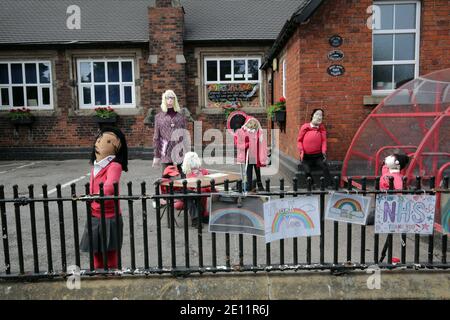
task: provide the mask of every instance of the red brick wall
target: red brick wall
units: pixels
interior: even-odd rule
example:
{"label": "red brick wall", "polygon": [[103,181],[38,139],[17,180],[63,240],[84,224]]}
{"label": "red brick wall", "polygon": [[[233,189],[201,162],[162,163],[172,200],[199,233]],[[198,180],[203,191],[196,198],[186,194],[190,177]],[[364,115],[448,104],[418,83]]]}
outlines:
{"label": "red brick wall", "polygon": [[[324,123],[328,129],[329,155],[330,160],[343,160],[354,135],[362,122],[373,109],[373,107],[363,105],[363,97],[371,94],[372,31],[365,26],[369,16],[366,12],[367,7],[373,3],[369,0],[337,0],[325,2],[312,17],[309,23],[300,26],[285,46],[287,61],[287,131],[280,136],[281,145],[280,149],[291,157],[298,158],[296,146],[292,141],[296,140],[299,125],[310,120],[310,114],[313,109],[322,107],[325,111]],[[437,70],[450,67],[449,50],[449,22],[448,18],[449,4],[447,0],[422,1],[421,32],[420,75]],[[345,40],[340,48],[346,57],[338,63],[345,67],[345,75],[338,77],[332,77],[327,74],[327,67],[334,63],[327,58],[327,53],[334,48],[328,44],[329,37],[337,33]],[[281,95],[281,73],[275,72],[275,99]],[[279,59],[280,64],[279,68],[281,72],[281,59]]]}
{"label": "red brick wall", "polygon": [[[99,127],[92,115],[78,115],[74,113],[78,108],[78,101],[76,97],[76,88],[70,84],[70,62],[67,58],[65,49],[60,49],[57,53],[54,69],[56,88],[53,92],[54,100],[56,105],[53,115],[36,115],[36,120],[33,124],[31,134],[27,127],[18,127],[18,135],[14,137],[14,127],[3,114],[0,118],[0,147],[23,147],[46,148],[56,148],[91,147]],[[150,105],[150,95],[151,91],[147,61],[148,49],[143,47],[143,58],[137,61],[140,71],[141,89],[141,105],[145,111],[138,115],[120,116],[117,125],[125,133],[129,147],[152,147],[153,128],[144,124],[144,118]],[[30,51],[29,57],[33,58],[33,51]]]}

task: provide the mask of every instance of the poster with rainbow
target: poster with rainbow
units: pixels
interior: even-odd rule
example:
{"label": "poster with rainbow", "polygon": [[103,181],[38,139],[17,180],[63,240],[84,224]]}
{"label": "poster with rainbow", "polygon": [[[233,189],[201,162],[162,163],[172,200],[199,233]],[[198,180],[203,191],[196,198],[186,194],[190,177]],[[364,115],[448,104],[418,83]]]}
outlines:
{"label": "poster with rainbow", "polygon": [[264,204],[265,239],[266,243],[282,239],[306,236],[320,236],[320,230],[319,196],[306,196],[308,197],[287,198],[272,200]]}
{"label": "poster with rainbow", "polygon": [[338,221],[363,225],[366,225],[369,212],[371,198],[357,195],[334,193],[329,197],[325,218],[328,220]]}
{"label": "poster with rainbow", "polygon": [[441,220],[443,233],[448,234],[450,234],[450,194],[447,194],[441,193]]}
{"label": "poster with rainbow", "polygon": [[249,195],[245,196],[239,195],[225,195],[213,194],[210,198],[210,206],[211,210],[209,220],[209,232],[219,232],[241,234],[246,234],[260,236],[264,236],[264,225],[263,204],[268,201],[271,197],[265,196]]}
{"label": "poster with rainbow", "polygon": [[376,198],[375,225],[375,233],[402,233],[425,234],[433,234],[434,218],[436,207],[436,195],[385,195],[379,194]]}

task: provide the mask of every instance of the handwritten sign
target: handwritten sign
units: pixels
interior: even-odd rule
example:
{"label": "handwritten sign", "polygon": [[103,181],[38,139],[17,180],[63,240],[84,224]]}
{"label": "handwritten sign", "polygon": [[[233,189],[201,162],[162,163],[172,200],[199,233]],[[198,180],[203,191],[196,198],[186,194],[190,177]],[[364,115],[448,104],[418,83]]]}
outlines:
{"label": "handwritten sign", "polygon": [[371,198],[356,195],[333,193],[330,198],[328,202],[326,213],[326,219],[330,220],[339,221],[364,225],[366,224],[369,211],[370,202]]}
{"label": "handwritten sign", "polygon": [[319,201],[319,196],[309,196],[305,197],[278,199],[264,204],[265,240],[266,238],[266,243],[276,240],[302,236],[315,236],[320,235],[320,224]]}
{"label": "handwritten sign", "polygon": [[432,195],[379,195],[376,199],[375,224],[375,233],[403,233],[426,234],[432,234],[433,231],[436,196]]}
{"label": "handwritten sign", "polygon": [[258,84],[247,84],[213,84],[207,86],[208,96],[208,100],[215,102],[228,102],[245,101],[249,101],[258,96],[259,86]]}
{"label": "handwritten sign", "polygon": [[264,236],[264,225],[263,204],[268,201],[270,197],[264,196],[254,196],[250,195],[246,196],[238,195],[221,195],[212,195],[210,202],[211,211],[209,221],[209,232],[219,232],[243,234],[247,234],[259,236]]}

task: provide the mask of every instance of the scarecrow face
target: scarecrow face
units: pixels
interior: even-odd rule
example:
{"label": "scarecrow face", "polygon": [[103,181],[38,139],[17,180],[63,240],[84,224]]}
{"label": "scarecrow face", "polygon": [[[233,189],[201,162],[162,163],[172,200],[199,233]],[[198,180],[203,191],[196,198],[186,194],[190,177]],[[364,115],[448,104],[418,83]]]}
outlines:
{"label": "scarecrow face", "polygon": [[110,132],[103,132],[97,139],[95,143],[95,148],[96,160],[97,162],[105,158],[110,155],[115,155],[119,150],[121,145],[120,144],[120,140],[114,133]]}
{"label": "scarecrow face", "polygon": [[258,129],[259,126],[257,121],[252,119],[251,121],[250,119],[246,125],[246,127],[252,130],[257,129]]}
{"label": "scarecrow face", "polygon": [[166,95],[166,103],[168,108],[173,108],[175,97],[171,95]]}
{"label": "scarecrow face", "polygon": [[314,114],[311,122],[315,125],[318,125],[322,123],[323,115],[322,111],[320,110],[319,110],[314,113]]}

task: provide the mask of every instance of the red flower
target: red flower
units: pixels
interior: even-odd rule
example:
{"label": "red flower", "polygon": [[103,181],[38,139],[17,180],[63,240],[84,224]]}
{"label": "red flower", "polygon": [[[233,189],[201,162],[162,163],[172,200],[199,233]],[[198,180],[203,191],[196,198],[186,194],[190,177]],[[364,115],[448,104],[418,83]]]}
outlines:
{"label": "red flower", "polygon": [[287,100],[283,97],[282,96],[279,100],[279,102],[285,103],[286,101]]}

